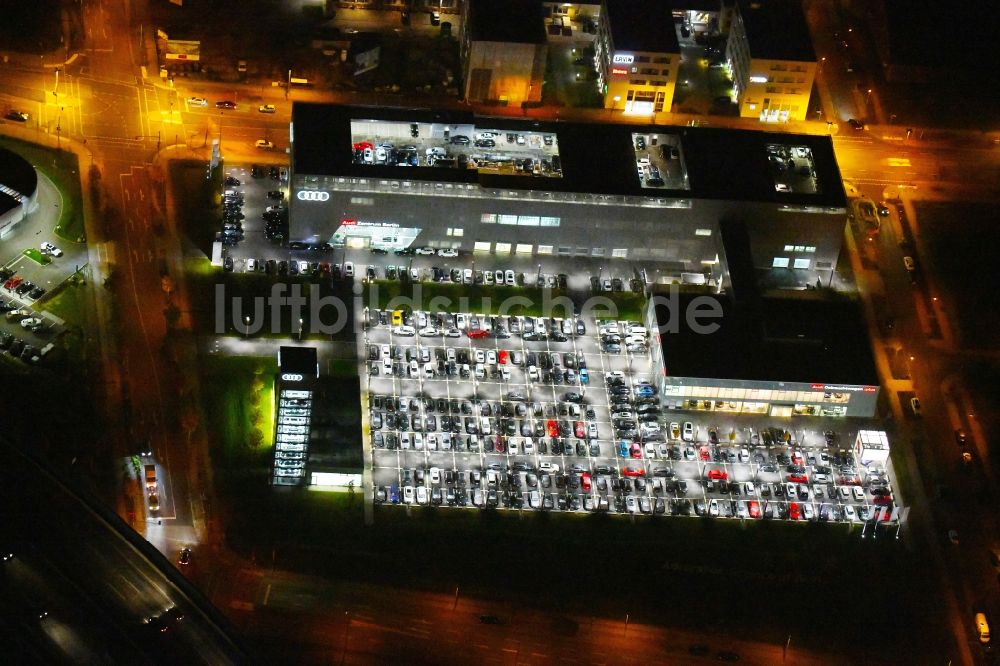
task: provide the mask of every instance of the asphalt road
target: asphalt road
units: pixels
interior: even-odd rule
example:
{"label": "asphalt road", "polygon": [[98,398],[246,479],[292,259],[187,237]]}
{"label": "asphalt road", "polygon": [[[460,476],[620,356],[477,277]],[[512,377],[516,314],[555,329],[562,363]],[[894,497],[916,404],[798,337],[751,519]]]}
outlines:
{"label": "asphalt road", "polygon": [[[206,664],[238,663],[245,657],[240,646],[235,645],[219,624],[221,617],[205,615],[187,591],[177,586],[177,579],[166,576],[162,568],[171,566],[152,550],[142,551],[119,531],[130,529],[115,518],[115,527],[49,473],[4,442],[0,446],[0,498],[7,516],[0,533],[3,552],[14,556],[0,564],[0,584],[4,589],[0,604],[5,620],[0,631],[25,650],[44,654],[49,662],[176,663],[177,659]],[[146,625],[144,620],[174,606],[181,608],[185,617],[162,634]]]}

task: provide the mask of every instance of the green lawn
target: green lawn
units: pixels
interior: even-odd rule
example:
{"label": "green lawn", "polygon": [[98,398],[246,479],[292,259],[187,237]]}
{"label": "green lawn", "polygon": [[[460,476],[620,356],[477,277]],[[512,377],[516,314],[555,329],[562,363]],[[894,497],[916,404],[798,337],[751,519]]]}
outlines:
{"label": "green lawn", "polygon": [[273,402],[274,378],[276,370],[276,357],[235,357],[204,356],[200,360],[202,394],[205,414],[212,415],[207,426],[211,436],[211,450],[216,469],[225,477],[241,476],[249,472],[265,468],[272,444],[274,425]]}
{"label": "green lawn", "polygon": [[68,242],[82,242],[86,241],[82,205],[82,197],[79,174],[79,163],[74,153],[53,150],[36,144],[0,136],[0,146],[18,153],[34,165],[36,169],[50,179],[62,195],[61,213],[54,231],[59,238]]}
{"label": "green lawn", "polygon": [[23,251],[23,255],[43,266],[51,263],[51,259],[46,255],[42,254],[38,249],[30,248]]}

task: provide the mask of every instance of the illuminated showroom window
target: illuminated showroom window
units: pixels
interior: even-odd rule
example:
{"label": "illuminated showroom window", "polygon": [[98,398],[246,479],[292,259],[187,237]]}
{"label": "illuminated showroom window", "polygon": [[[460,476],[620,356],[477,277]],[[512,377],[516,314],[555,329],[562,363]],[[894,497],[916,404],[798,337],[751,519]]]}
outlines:
{"label": "illuminated showroom window", "polygon": [[797,269],[809,269],[811,262],[811,260],[807,258],[797,258],[794,262],[793,267]]}
{"label": "illuminated showroom window", "polygon": [[511,250],[511,243],[497,242],[496,245],[496,254],[509,254]]}
{"label": "illuminated showroom window", "polygon": [[772,266],[774,268],[787,268],[789,265],[789,259],[785,257],[776,257],[773,259]]}
{"label": "illuminated showroom window", "polygon": [[474,251],[479,252],[489,252],[491,248],[491,242],[477,241],[474,245]]}

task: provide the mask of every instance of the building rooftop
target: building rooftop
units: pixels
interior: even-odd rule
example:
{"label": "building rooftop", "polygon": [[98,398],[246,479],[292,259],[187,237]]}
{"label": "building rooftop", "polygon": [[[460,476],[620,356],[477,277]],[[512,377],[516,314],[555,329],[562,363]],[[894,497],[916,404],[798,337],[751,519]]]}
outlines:
{"label": "building rooftop", "polygon": [[[781,134],[782,141],[810,148],[815,170],[816,192],[776,192],[767,149],[776,136],[772,133],[697,127],[643,126],[629,124],[550,122],[481,116],[465,112],[441,112],[428,110],[297,103],[293,104],[292,170],[298,174],[397,179],[478,185],[486,189],[512,189],[658,198],[691,198],[746,201],[834,209],[844,208],[846,199],[830,136]],[[421,139],[432,130],[440,134],[443,127],[458,128],[471,137],[484,130],[499,132],[495,153],[502,153],[507,145],[505,133],[553,134],[558,152],[562,177],[543,177],[455,167],[422,167],[356,163],[353,149],[352,120],[388,121],[396,135],[383,135],[372,142],[391,140],[400,145],[414,143],[408,129],[413,122],[421,126]],[[688,186],[682,189],[644,187],[637,173],[635,134],[656,135],[678,147]],[[399,128],[408,130],[399,137]]]}
{"label": "building rooftop", "polygon": [[546,43],[543,6],[540,0],[467,0],[469,4],[468,11],[468,23],[465,28],[473,41],[483,41],[538,44]]}
{"label": "building rooftop", "polygon": [[318,375],[317,350],[313,347],[301,347],[281,346],[278,353],[279,367],[280,374],[299,374],[308,379],[315,379]]}
{"label": "building rooftop", "polygon": [[[702,319],[702,324],[717,323],[719,327],[714,333],[696,333],[681,320],[678,333],[660,333],[666,375],[681,377],[876,386],[878,379],[863,315],[855,303],[846,301],[831,301],[812,297],[764,298],[753,304],[737,304],[724,295],[680,294],[677,311],[683,313],[691,302],[700,297],[710,299],[719,305],[723,316],[717,319]],[[655,307],[658,322],[669,322],[671,312],[665,304]]]}
{"label": "building rooftop", "polygon": [[[20,155],[4,148],[0,148],[0,188],[5,188],[14,193],[30,196],[35,194],[38,182],[37,174],[32,164]],[[0,216],[19,205],[17,199],[10,193],[0,189]]]}
{"label": "building rooftop", "polygon": [[750,54],[755,59],[813,62],[817,60],[800,0],[740,0],[738,6],[746,31]]}
{"label": "building rooftop", "polygon": [[671,3],[660,0],[605,0],[603,11],[609,25],[614,48],[619,51],[632,51],[666,53],[680,53],[673,19]]}

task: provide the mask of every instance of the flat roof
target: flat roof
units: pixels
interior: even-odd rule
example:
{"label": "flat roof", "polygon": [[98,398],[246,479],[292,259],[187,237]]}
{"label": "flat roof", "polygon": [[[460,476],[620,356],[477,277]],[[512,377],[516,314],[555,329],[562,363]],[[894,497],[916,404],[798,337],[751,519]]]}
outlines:
{"label": "flat roof", "polygon": [[29,161],[16,152],[0,147],[0,184],[19,194],[32,197],[36,191],[38,183],[38,177],[34,167]]}
{"label": "flat roof", "polygon": [[484,41],[518,43],[543,44],[547,41],[544,24],[544,11],[540,0],[467,0],[469,4],[467,29],[473,41]]}
{"label": "flat roof", "polygon": [[604,13],[610,30],[614,48],[618,51],[633,51],[667,53],[680,53],[673,19],[671,3],[660,0],[605,0]]}
{"label": "flat roof", "polygon": [[[668,376],[759,381],[816,383],[873,386],[879,384],[863,314],[855,302],[823,300],[810,294],[779,298],[765,298],[745,305],[736,303],[725,295],[681,293],[676,310],[683,314],[696,298],[708,298],[721,308],[722,316],[716,319],[702,319],[701,323],[716,323],[719,327],[714,333],[697,333],[680,320],[677,333],[665,332],[660,334],[665,370]],[[671,312],[665,304],[658,304],[655,310],[660,325],[670,320]]]}
{"label": "flat roof", "polygon": [[817,60],[812,44],[810,32],[803,13],[801,0],[740,0],[738,6],[746,31],[747,39],[751,56],[758,59],[813,62]]}
{"label": "flat roof", "polygon": [[[421,109],[351,106],[295,102],[292,110],[292,167],[297,174],[478,184],[481,188],[568,192],[641,197],[751,201],[781,205],[839,209],[846,207],[846,197],[830,136],[781,134],[781,142],[808,147],[814,159],[816,192],[776,192],[767,147],[780,137],[774,133],[700,127],[569,122],[546,122]],[[561,168],[561,178],[503,174],[466,168],[434,167],[417,168],[385,164],[356,164],[352,139],[352,121],[362,119],[471,126],[501,132],[548,133],[556,135]],[[669,136],[679,146],[689,184],[686,189],[646,188],[637,173],[634,135],[639,133]]]}
{"label": "flat roof", "polygon": [[317,349],[313,347],[303,347],[279,346],[279,369],[282,374],[300,374],[306,378],[315,379],[318,375]]}

